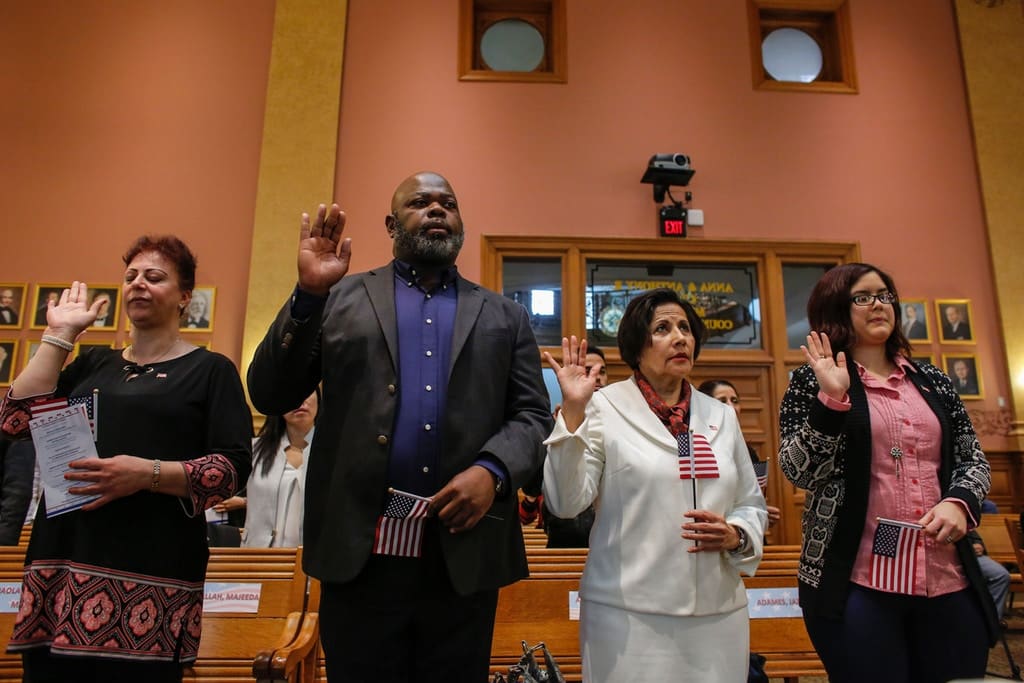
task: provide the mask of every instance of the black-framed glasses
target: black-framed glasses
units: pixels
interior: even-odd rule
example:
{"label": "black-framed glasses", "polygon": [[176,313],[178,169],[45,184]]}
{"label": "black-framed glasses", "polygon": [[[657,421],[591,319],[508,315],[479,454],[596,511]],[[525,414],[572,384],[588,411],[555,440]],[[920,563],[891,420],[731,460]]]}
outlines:
{"label": "black-framed glasses", "polygon": [[897,299],[896,295],[887,291],[876,294],[862,293],[851,296],[851,302],[856,305],[861,306],[872,306],[876,300],[883,304],[891,304],[895,303]]}

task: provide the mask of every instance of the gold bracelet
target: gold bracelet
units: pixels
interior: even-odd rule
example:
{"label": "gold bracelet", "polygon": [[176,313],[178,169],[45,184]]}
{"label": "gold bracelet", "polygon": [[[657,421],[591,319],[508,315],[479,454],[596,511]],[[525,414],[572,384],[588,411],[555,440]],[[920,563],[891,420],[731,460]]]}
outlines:
{"label": "gold bracelet", "polygon": [[159,488],[161,468],[161,464],[159,459],[155,459],[153,463],[152,479],[151,484],[151,491],[156,492]]}
{"label": "gold bracelet", "polygon": [[41,342],[55,346],[69,352],[74,351],[74,344],[58,337],[53,335],[43,334],[40,340]]}

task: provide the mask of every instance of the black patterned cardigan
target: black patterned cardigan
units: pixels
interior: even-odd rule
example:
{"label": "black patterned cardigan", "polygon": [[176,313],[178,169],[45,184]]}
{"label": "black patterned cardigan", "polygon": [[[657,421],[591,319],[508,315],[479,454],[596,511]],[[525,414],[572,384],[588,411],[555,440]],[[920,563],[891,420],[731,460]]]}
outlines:
{"label": "black patterned cardigan", "polygon": [[[806,492],[802,523],[802,550],[798,574],[800,603],[805,614],[840,619],[845,606],[851,576],[867,514],[871,453],[871,431],[867,398],[854,362],[847,364],[851,382],[848,392],[852,408],[846,412],[829,409],[818,399],[819,387],[813,371],[807,364],[794,372],[780,409],[780,466],[787,479]],[[940,485],[944,498],[951,497],[965,502],[975,520],[980,519],[980,504],[990,488],[990,470],[969,417],[949,378],[932,364],[916,363],[908,375],[941,423],[941,448]],[[995,642],[998,630],[996,613],[970,544],[962,538],[956,547],[970,584],[976,591],[986,615],[991,644]]]}

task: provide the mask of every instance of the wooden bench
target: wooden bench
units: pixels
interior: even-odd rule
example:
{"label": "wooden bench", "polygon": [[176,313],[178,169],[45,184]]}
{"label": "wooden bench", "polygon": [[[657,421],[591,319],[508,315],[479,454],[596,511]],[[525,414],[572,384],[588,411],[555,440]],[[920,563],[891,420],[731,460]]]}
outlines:
{"label": "wooden bench", "polygon": [[525,546],[529,548],[536,547],[542,548],[546,547],[547,541],[547,535],[543,528],[537,528],[533,523],[522,527]]}
{"label": "wooden bench", "polygon": [[[582,681],[582,665],[579,647],[578,622],[569,620],[569,591],[577,591],[588,549],[550,549],[528,545],[527,550],[530,577],[500,590],[492,645],[491,670],[507,672],[507,668],[518,661],[523,640],[532,645],[545,642],[568,681]],[[801,617],[768,619],[751,619],[751,649],[767,657],[766,670],[771,677],[794,681],[803,676],[824,676],[825,670],[812,647]],[[264,681],[287,681],[291,683],[326,682],[322,656],[315,665],[296,666],[299,661],[309,662],[317,636],[315,617],[305,623],[309,628],[289,644],[262,655],[263,661],[270,662]],[[747,588],[789,588],[796,592],[796,575],[800,552],[799,546],[768,546],[756,577],[743,577]],[[307,677],[298,677],[300,670]],[[312,600],[310,610],[316,609]]]}
{"label": "wooden bench", "polygon": [[[206,578],[207,582],[240,583],[259,583],[261,587],[258,611],[254,613],[204,613],[201,643],[197,662],[185,670],[184,681],[214,681],[218,683],[250,683],[257,677],[254,668],[258,663],[258,654],[276,645],[286,645],[302,630],[309,613],[307,607],[307,578],[301,567],[301,548],[252,549],[248,548],[212,548]],[[0,547],[0,582],[20,582],[22,577],[25,546]],[[21,655],[9,655],[0,650],[0,682],[22,681]],[[5,645],[13,629],[16,613],[0,613],[0,637]]]}
{"label": "wooden bench", "polygon": [[1007,567],[1010,571],[1011,582],[1010,589],[1011,606],[1016,593],[1024,593],[1024,583],[1021,572],[1024,567],[1021,562],[1018,552],[1021,546],[1011,538],[1010,529],[1019,528],[1019,515],[991,513],[983,515],[977,530],[984,542],[988,555],[994,560]]}
{"label": "wooden bench", "polygon": [[[766,658],[765,671],[772,678],[782,677],[788,682],[797,680],[803,676],[825,676],[825,670],[808,636],[802,617],[783,617],[779,618],[750,618],[750,633],[751,651],[759,653]],[[799,545],[765,546],[763,559],[754,577],[743,577],[744,584],[749,589],[769,588],[774,589],[788,589],[795,598],[797,591],[797,570],[800,553]]]}
{"label": "wooden bench", "polygon": [[579,581],[588,553],[587,549],[565,549],[527,548],[530,577],[505,587],[500,590],[491,650],[491,670],[507,673],[509,665],[517,663],[522,654],[521,642],[525,640],[531,646],[544,641],[568,681],[582,681],[582,664],[579,645],[579,622],[569,619],[569,592],[579,590]]}
{"label": "wooden bench", "polygon": [[[22,664],[21,655],[6,654],[6,644],[12,634],[17,614],[8,612],[0,614],[0,637],[4,646],[0,651],[0,682],[22,682]],[[24,560],[27,544],[27,538],[23,534],[24,543],[17,546],[0,546],[0,582],[9,583],[20,583],[22,579],[24,566]]]}
{"label": "wooden bench", "polygon": [[308,613],[308,580],[302,569],[302,548],[212,548],[206,576],[206,582],[261,584],[261,590],[258,611],[254,613],[218,613],[204,612],[201,639],[197,662],[185,672],[184,681],[215,681],[219,683],[251,683],[255,677],[254,668],[258,655],[270,646],[289,643],[301,626]]}

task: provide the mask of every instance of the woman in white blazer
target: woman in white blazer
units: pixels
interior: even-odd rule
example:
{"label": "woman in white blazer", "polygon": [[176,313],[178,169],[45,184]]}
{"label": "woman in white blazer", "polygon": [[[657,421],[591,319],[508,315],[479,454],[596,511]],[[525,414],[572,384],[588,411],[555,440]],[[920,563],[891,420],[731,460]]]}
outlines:
{"label": "woman in white blazer", "polygon": [[302,544],[302,530],[306,469],[319,403],[318,393],[313,393],[298,408],[281,416],[268,416],[253,444],[253,467],[245,491],[246,520],[242,537],[242,547],[296,547]]}
{"label": "woman in white blazer", "polygon": [[561,365],[547,352],[544,358],[557,374],[563,397],[562,408],[549,439],[543,493],[555,515],[572,518],[593,503],[598,511],[590,539],[590,551],[581,582],[581,645],[584,681],[606,683],[646,681],[746,681],[750,634],[741,572],[752,576],[761,558],[766,509],[734,411],[695,390],[687,380],[699,353],[705,326],[692,306],[671,289],[656,289],[632,299],[619,325],[618,340],[621,356],[634,372],[632,377],[594,392],[595,379],[585,371],[586,341],[563,339]]}

